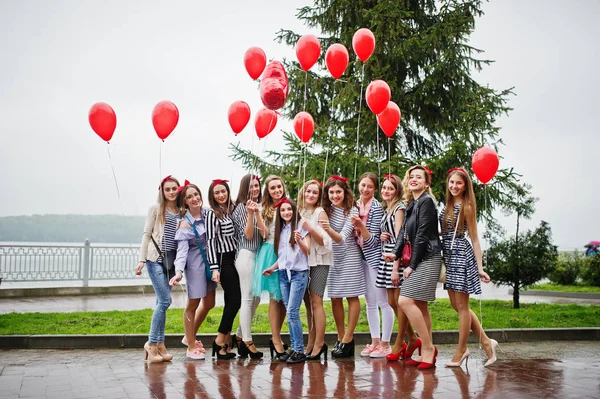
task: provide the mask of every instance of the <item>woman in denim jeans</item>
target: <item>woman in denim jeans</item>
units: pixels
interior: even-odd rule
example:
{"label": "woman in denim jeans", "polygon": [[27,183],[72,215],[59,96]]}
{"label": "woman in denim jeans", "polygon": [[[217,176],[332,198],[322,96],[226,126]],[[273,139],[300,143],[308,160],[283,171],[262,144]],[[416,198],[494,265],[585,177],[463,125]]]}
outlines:
{"label": "woman in denim jeans", "polygon": [[[179,183],[176,179],[169,175],[162,180],[159,189],[158,204],[151,207],[146,218],[138,264],[136,268],[136,274],[141,276],[142,270],[146,264],[156,295],[156,304],[152,318],[148,342],[144,345],[145,357],[153,363],[172,360],[173,356],[167,353],[164,343],[164,334],[166,319],[166,312],[171,303],[169,279],[164,265],[166,261],[162,256],[176,249],[177,245],[174,239],[179,217],[178,209],[176,205]],[[156,247],[160,245],[160,253]]]}
{"label": "woman in denim jeans", "polygon": [[308,281],[309,268],[308,263],[308,255],[310,251],[310,237],[307,231],[299,228],[297,220],[297,210],[295,204],[285,197],[276,205],[278,209],[275,225],[275,247],[277,251],[277,260],[274,265],[266,269],[263,273],[266,277],[279,269],[279,279],[282,297],[287,313],[291,344],[291,348],[277,359],[289,363],[299,363],[307,360],[304,352],[302,326],[299,314],[300,306],[302,302]]}

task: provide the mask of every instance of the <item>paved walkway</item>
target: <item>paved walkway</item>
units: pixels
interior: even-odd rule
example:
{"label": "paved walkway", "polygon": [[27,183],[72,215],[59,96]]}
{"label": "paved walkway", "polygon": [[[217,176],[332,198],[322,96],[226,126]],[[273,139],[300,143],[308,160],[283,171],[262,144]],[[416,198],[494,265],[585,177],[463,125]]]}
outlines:
{"label": "paved walkway", "polygon": [[[155,298],[153,288],[147,287],[142,294],[98,295],[40,297],[28,298],[0,298],[0,314],[10,313],[51,312],[99,311],[116,310],[134,310],[154,307]],[[600,299],[585,299],[539,296],[521,296],[520,300],[524,303],[533,302],[589,304],[600,305]],[[481,299],[486,300],[491,299],[512,300],[512,295],[508,295],[508,287],[497,287],[491,284],[482,284],[482,292]],[[172,293],[173,302],[172,307],[179,308],[185,307],[187,295],[180,287],[175,287]],[[438,283],[437,298],[448,298],[447,292]],[[223,306],[223,292],[219,290],[216,297],[218,306]],[[268,303],[268,296],[261,299],[263,303]]]}
{"label": "paved walkway", "polygon": [[0,350],[0,398],[196,398],[297,398],[301,397],[388,398],[600,398],[600,342],[545,342],[530,344],[504,344],[499,361],[490,368],[483,368],[484,352],[471,346],[473,359],[469,359],[469,368],[447,368],[442,365],[450,358],[454,347],[445,345],[439,347],[438,368],[422,372],[413,367],[405,367],[403,362],[388,363],[383,359],[357,358],[353,360],[318,362],[294,365],[271,362],[268,355],[261,361],[242,360],[224,361],[209,360],[193,361],[184,359],[184,348],[173,348],[174,359],[171,363],[147,364],[142,360],[143,350]]}

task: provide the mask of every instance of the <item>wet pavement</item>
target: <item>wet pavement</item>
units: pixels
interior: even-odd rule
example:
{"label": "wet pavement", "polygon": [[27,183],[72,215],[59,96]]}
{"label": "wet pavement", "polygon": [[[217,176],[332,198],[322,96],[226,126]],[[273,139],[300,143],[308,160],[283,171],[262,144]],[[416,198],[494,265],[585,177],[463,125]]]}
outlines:
{"label": "wet pavement", "polygon": [[412,367],[405,367],[403,362],[388,363],[385,359],[356,358],[351,360],[319,362],[291,365],[270,361],[268,355],[261,361],[243,360],[219,361],[207,359],[198,361],[186,360],[183,347],[170,348],[175,357],[171,363],[149,364],[143,361],[143,350],[0,350],[0,398],[210,398],[296,398],[303,397],[376,398],[600,398],[600,342],[503,343],[499,359],[492,367],[484,368],[485,353],[472,344],[468,368],[447,368],[442,365],[451,358],[454,347],[445,345],[439,347],[438,368],[422,371]]}
{"label": "wet pavement", "polygon": [[[145,287],[143,293],[129,294],[65,296],[18,298],[0,298],[0,314],[10,313],[51,312],[104,311],[113,310],[134,310],[154,307],[155,297],[152,287]],[[560,303],[589,304],[600,305],[600,299],[588,299],[540,296],[520,296],[521,303]],[[504,286],[498,287],[491,284],[482,284],[482,300],[498,299],[503,300],[512,300],[512,295],[508,295],[508,287]],[[171,306],[177,308],[184,308],[187,296],[181,287],[175,287],[172,293],[173,302]],[[447,292],[439,284],[436,294],[437,298],[448,298]],[[223,292],[219,290],[216,297],[217,306],[223,306]],[[266,295],[262,298],[261,303],[269,303]],[[472,296],[478,299],[479,296]]]}

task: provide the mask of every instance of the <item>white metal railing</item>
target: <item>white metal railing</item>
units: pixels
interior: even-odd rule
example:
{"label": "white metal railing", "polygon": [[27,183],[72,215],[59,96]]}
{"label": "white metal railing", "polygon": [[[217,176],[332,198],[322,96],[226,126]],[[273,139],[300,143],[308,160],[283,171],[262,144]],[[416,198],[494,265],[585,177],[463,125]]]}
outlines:
{"label": "white metal railing", "polygon": [[75,281],[82,281],[83,286],[88,286],[90,280],[106,280],[132,278],[133,270],[136,264],[140,246],[124,246],[91,245],[87,239],[82,245],[20,245],[0,244],[0,278],[7,282]]}

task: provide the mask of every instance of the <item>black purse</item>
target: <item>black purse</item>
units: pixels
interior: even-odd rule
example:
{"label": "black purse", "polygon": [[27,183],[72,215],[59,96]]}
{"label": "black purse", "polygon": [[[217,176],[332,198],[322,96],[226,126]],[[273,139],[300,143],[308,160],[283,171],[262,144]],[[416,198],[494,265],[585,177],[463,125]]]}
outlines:
{"label": "black purse", "polygon": [[177,253],[177,250],[173,250],[162,252],[153,237],[151,237],[153,243],[156,249],[160,255],[163,259],[163,263],[162,264],[166,275],[168,280],[175,276],[175,261]]}

